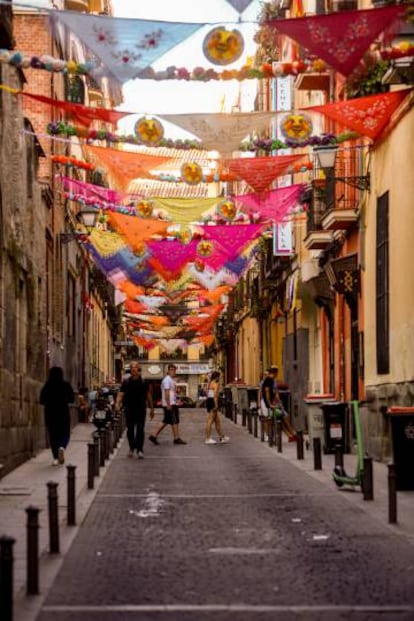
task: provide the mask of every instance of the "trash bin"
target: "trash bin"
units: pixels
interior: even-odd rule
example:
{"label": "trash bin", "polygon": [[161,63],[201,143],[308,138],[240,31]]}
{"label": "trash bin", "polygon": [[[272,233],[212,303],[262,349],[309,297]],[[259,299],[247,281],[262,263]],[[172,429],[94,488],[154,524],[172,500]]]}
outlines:
{"label": "trash bin", "polygon": [[331,403],[335,401],[334,395],[329,393],[325,393],[323,394],[308,394],[304,400],[307,406],[307,430],[309,437],[310,448],[313,449],[313,438],[320,438],[322,447],[324,443],[325,432],[324,417],[321,408],[322,405]]}
{"label": "trash bin", "polygon": [[396,472],[396,487],[398,491],[410,490],[414,490],[414,407],[402,407],[396,406],[388,409],[386,414],[390,417],[392,440],[393,456]]}
{"label": "trash bin", "polygon": [[323,449],[325,454],[335,453],[337,448],[340,447],[343,453],[349,453],[349,417],[348,404],[345,402],[331,402],[320,405],[323,412],[324,428],[324,444]]}

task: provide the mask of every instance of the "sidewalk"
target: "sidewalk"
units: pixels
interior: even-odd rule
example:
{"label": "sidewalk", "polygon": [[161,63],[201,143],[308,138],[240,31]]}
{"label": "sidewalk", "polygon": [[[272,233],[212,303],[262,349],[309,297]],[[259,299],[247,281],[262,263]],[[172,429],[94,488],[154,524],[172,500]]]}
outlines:
{"label": "sidewalk", "polygon": [[[107,470],[111,460],[105,466],[100,468],[100,476],[94,478],[94,490],[87,489],[87,445],[91,440],[95,427],[91,424],[78,424],[72,429],[71,440],[66,452],[66,462],[64,466],[53,467],[50,448],[43,450],[0,480],[0,536],[8,535],[16,539],[13,547],[14,561],[14,618],[19,621],[33,620],[63,561],[63,556],[70,546],[94,498]],[[27,515],[25,509],[30,506],[40,509],[39,518],[39,555],[40,559],[39,576],[39,586],[40,596],[26,597],[26,531]],[[60,554],[48,555],[49,541],[47,486],[49,480],[58,483],[58,498],[60,533]],[[76,465],[76,526],[67,526],[67,465]]]}

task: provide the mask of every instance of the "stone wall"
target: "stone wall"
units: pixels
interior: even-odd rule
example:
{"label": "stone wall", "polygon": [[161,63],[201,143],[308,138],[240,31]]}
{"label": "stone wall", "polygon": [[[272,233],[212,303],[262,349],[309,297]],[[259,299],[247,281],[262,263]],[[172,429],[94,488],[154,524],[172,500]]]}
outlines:
{"label": "stone wall", "polygon": [[400,382],[366,387],[366,402],[360,407],[362,430],[365,443],[365,449],[371,457],[377,460],[382,461],[392,458],[390,421],[386,414],[387,409],[393,406],[414,406],[414,382]]}

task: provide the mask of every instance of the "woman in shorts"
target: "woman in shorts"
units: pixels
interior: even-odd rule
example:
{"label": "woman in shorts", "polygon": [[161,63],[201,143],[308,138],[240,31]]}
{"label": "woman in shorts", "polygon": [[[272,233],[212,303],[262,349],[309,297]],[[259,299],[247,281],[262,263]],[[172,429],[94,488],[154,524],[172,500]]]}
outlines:
{"label": "woman in shorts", "polygon": [[217,441],[211,437],[212,428],[214,423],[214,425],[218,435],[218,443],[225,443],[229,442],[229,437],[225,436],[222,431],[221,422],[218,405],[219,397],[219,382],[220,374],[218,371],[214,371],[211,375],[207,388],[207,397],[206,401],[207,417],[205,435],[205,444],[212,445],[217,444]]}

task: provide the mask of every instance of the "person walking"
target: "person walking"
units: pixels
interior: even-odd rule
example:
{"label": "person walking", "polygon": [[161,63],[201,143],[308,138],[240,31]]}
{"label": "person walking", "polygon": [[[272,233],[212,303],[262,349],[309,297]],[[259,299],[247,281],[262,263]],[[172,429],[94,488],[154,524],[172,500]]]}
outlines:
{"label": "person walking", "polygon": [[75,396],[72,387],[69,382],[65,382],[62,367],[54,366],[50,368],[47,380],[43,386],[40,393],[40,403],[44,406],[45,422],[49,437],[50,445],[53,457],[52,465],[56,466],[65,462],[65,451],[69,443],[70,437],[70,419],[69,404],[75,402]]}
{"label": "person walking", "polygon": [[295,442],[297,438],[296,437],[296,432],[289,420],[287,411],[284,407],[282,400],[279,393],[279,389],[277,377],[279,368],[274,364],[271,368],[273,380],[273,392],[274,390],[273,407],[278,407],[281,413],[281,418],[282,428],[288,438],[288,442]]}
{"label": "person walking", "polygon": [[153,444],[157,445],[159,444],[158,437],[167,425],[171,425],[173,436],[173,440],[174,444],[188,444],[180,438],[179,431],[179,410],[176,401],[176,381],[175,383],[176,366],[170,363],[167,374],[163,379],[161,384],[162,398],[162,405],[164,413],[163,421],[155,434],[150,435],[149,439]]}
{"label": "person walking", "polygon": [[123,405],[125,411],[129,449],[128,457],[133,458],[135,450],[139,459],[144,459],[144,454],[143,450],[144,444],[144,432],[146,416],[146,407],[148,403],[150,410],[150,417],[153,418],[154,414],[152,395],[148,387],[143,380],[141,374],[141,369],[137,361],[133,361],[130,366],[131,372],[130,376],[124,380],[117,395],[115,410],[119,411]]}
{"label": "person walking", "polygon": [[219,393],[220,383],[219,385],[220,374],[218,371],[214,371],[211,375],[207,388],[207,397],[206,401],[207,417],[205,433],[205,444],[209,445],[213,445],[217,444],[217,441],[211,437],[212,428],[214,423],[214,425],[218,435],[219,443],[228,443],[230,439],[222,433],[221,420],[219,410]]}

